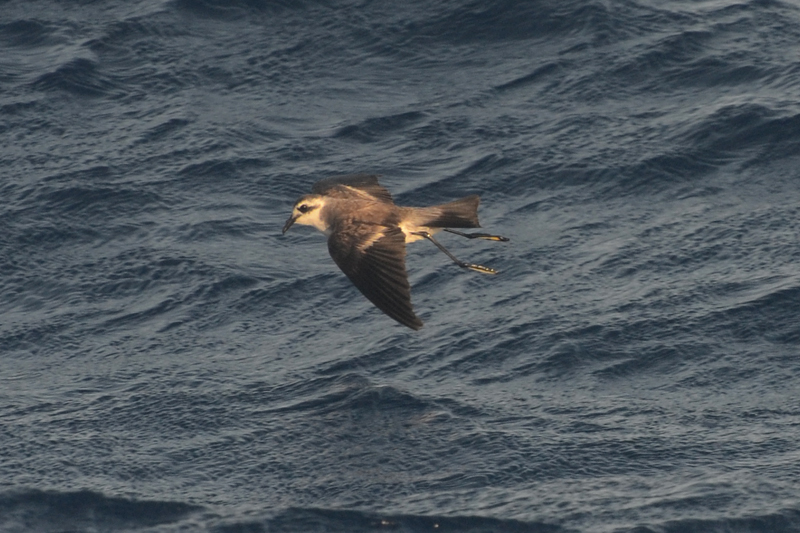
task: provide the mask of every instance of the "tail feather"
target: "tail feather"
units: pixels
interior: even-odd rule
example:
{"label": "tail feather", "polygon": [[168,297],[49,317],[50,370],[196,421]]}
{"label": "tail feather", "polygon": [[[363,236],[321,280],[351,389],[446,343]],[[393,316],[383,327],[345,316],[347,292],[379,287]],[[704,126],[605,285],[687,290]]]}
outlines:
{"label": "tail feather", "polygon": [[429,209],[431,218],[425,221],[424,225],[431,228],[476,228],[480,227],[478,219],[477,210],[480,200],[479,195],[472,195],[448,203],[430,207]]}

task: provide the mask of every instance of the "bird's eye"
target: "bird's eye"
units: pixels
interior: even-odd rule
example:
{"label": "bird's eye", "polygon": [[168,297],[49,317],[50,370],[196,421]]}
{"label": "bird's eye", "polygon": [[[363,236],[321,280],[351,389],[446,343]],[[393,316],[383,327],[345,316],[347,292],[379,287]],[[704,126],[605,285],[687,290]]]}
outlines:
{"label": "bird's eye", "polygon": [[308,212],[309,211],[309,207],[307,204],[303,204],[298,207],[298,209],[299,211],[304,214]]}

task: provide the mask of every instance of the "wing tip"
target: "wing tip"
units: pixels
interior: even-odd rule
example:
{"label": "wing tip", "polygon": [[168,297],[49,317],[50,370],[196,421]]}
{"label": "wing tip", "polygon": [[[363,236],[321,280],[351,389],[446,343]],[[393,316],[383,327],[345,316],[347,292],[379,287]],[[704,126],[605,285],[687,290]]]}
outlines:
{"label": "wing tip", "polygon": [[418,317],[414,316],[412,320],[406,320],[399,322],[402,324],[416,331],[422,328],[424,324]]}

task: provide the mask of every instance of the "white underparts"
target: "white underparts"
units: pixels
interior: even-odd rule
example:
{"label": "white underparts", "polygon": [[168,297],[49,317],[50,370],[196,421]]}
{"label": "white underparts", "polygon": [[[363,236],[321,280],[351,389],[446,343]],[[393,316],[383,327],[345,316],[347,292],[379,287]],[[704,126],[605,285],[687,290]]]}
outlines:
{"label": "white underparts", "polygon": [[429,228],[424,226],[420,226],[406,222],[400,222],[399,227],[404,234],[406,243],[410,243],[424,238],[423,236],[413,234],[416,232],[427,232],[431,234],[438,233],[442,228]]}

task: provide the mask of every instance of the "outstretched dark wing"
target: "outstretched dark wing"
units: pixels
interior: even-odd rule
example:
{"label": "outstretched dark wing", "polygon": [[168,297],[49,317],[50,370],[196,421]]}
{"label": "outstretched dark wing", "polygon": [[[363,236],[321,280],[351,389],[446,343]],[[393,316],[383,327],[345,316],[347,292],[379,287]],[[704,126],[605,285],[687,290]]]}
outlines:
{"label": "outstretched dark wing", "polygon": [[337,197],[352,197],[354,193],[349,188],[361,191],[369,195],[382,202],[393,203],[392,197],[388,191],[378,183],[378,175],[360,174],[346,175],[336,176],[319,181],[312,186],[312,193]]}
{"label": "outstretched dark wing", "polygon": [[339,267],[366,298],[387,315],[402,324],[416,330],[422,327],[423,323],[414,313],[410,297],[410,288],[405,267],[405,236],[398,227],[372,224],[362,224],[352,223],[338,228],[328,238],[328,246],[330,254]]}

